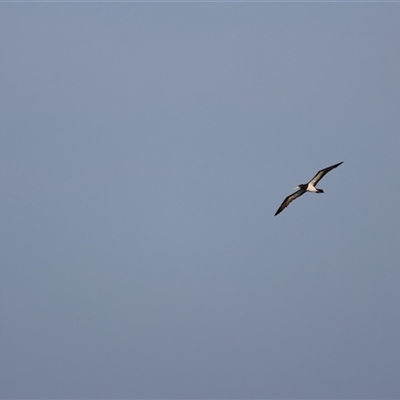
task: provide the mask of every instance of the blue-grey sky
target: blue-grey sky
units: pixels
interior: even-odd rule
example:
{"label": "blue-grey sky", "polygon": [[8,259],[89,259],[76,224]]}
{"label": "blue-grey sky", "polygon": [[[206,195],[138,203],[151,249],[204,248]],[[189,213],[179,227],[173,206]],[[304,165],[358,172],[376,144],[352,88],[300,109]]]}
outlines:
{"label": "blue-grey sky", "polygon": [[[400,4],[390,3],[4,3],[0,4],[0,106],[1,299],[0,398],[400,398],[400,184]],[[345,162],[319,182],[326,194],[305,194],[275,218],[275,210],[296,185],[308,181],[317,170],[341,161]]]}

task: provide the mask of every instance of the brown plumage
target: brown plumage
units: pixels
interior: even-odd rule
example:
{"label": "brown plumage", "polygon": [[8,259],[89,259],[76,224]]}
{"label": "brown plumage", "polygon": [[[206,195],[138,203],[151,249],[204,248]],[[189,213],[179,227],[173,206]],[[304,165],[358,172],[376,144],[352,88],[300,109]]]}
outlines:
{"label": "brown plumage", "polygon": [[286,197],[276,212],[275,216],[284,210],[291,202],[307,192],[320,193],[324,193],[324,191],[315,187],[315,186],[328,172],[342,164],[342,162],[336,164],[318,171],[316,175],[306,184],[302,184],[298,185],[298,190],[290,195]]}

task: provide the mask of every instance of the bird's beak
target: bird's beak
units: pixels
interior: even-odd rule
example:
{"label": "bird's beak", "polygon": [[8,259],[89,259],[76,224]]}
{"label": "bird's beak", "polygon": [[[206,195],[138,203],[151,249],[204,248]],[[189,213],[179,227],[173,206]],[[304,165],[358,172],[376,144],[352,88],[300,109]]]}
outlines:
{"label": "bird's beak", "polygon": [[298,186],[297,185],[294,189],[294,190],[299,189],[301,188]]}

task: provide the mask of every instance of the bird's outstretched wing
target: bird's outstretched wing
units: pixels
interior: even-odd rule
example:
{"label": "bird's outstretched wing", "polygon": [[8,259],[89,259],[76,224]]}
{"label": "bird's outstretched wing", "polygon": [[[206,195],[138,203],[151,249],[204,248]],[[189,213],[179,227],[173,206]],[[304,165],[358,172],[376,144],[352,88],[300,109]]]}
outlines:
{"label": "bird's outstretched wing", "polygon": [[298,190],[287,197],[284,200],[278,209],[275,214],[275,216],[277,215],[285,209],[291,202],[305,193],[306,191],[302,189],[300,189]]}
{"label": "bird's outstretched wing", "polygon": [[344,162],[341,162],[336,164],[321,170],[317,172],[317,173],[308,183],[314,186],[330,171],[335,168],[336,168],[342,164]]}

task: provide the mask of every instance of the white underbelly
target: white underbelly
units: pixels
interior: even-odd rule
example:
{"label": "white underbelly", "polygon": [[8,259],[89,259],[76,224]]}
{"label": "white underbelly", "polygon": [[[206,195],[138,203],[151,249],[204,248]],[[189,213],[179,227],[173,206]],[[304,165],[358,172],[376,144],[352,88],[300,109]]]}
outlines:
{"label": "white underbelly", "polygon": [[319,191],[314,187],[315,186],[310,185],[308,185],[307,190],[308,192],[312,192],[315,193]]}

